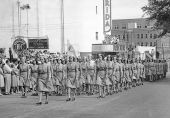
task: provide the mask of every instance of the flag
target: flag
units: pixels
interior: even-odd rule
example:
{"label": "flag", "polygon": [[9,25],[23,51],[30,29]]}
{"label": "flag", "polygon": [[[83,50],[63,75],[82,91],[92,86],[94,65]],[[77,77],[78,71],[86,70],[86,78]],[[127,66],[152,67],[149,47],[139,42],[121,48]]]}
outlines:
{"label": "flag", "polygon": [[67,41],[67,54],[70,56],[76,56],[76,52],[73,46],[69,41],[68,39]]}

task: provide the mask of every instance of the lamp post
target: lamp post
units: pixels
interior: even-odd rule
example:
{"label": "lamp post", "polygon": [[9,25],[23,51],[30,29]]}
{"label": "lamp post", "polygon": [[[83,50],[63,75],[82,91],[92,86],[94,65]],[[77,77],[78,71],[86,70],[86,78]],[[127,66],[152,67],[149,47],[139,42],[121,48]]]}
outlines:
{"label": "lamp post", "polygon": [[26,23],[27,27],[27,39],[28,37],[28,27],[29,23],[28,25],[29,20],[28,11],[30,9],[30,5],[28,4],[26,4],[20,7],[22,11],[23,10],[26,10],[27,16],[27,25]]}

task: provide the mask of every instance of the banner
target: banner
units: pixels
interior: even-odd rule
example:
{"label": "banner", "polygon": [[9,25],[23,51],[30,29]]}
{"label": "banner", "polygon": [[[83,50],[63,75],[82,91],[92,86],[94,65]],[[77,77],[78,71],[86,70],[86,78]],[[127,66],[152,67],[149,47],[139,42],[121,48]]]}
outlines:
{"label": "banner", "polygon": [[71,44],[69,40],[67,40],[67,54],[70,56],[78,56],[76,53],[76,51],[72,44]]}
{"label": "banner", "polygon": [[47,38],[38,39],[34,38],[36,39],[28,39],[28,48],[31,49],[49,49],[49,39]]}
{"label": "banner", "polygon": [[111,0],[103,0],[103,23],[104,33],[112,32],[111,31]]}

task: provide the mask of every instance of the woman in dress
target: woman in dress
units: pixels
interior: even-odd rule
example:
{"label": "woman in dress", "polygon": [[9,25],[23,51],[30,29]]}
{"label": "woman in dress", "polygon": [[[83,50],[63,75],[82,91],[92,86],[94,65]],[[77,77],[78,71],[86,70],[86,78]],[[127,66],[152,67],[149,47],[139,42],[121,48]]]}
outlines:
{"label": "woman in dress", "polygon": [[76,85],[76,91],[77,95],[80,95],[81,94],[81,90],[83,83],[83,82],[79,80],[81,80],[80,76],[81,72],[80,60],[81,61],[79,57],[79,59],[75,57],[74,60],[75,64],[76,62],[77,68],[77,72]]}
{"label": "woman in dress", "polygon": [[89,92],[92,96],[94,94],[94,90],[96,81],[96,65],[95,60],[94,62],[91,58],[91,55],[88,56],[87,67],[87,81],[88,79],[90,83],[89,84]]}
{"label": "woman in dress", "polygon": [[3,63],[1,57],[0,60],[0,96],[2,96],[2,88],[4,88],[4,77],[3,68],[2,70],[3,66]]}
{"label": "woman in dress", "polygon": [[60,59],[58,59],[58,63],[56,67],[56,82],[58,94],[59,95],[61,96],[62,95],[63,85],[63,76],[64,78],[63,73],[64,72],[63,67],[62,60]]}
{"label": "woman in dress", "polygon": [[14,91],[16,94],[18,85],[19,73],[19,71],[12,63],[11,68],[12,69],[11,76],[12,81],[11,84],[12,82],[11,87],[11,92],[13,95]]}
{"label": "woman in dress", "polygon": [[87,59],[85,56],[80,64],[81,69],[81,73],[80,77],[82,82],[84,83],[85,81],[86,89],[85,90],[87,95],[90,95],[90,90],[89,83],[90,85],[90,80],[87,79]]}
{"label": "woman in dress", "polygon": [[42,104],[42,97],[44,91],[45,94],[45,98],[46,96],[45,103],[46,104],[48,104],[48,93],[54,91],[54,90],[50,76],[51,72],[50,74],[50,67],[49,65],[45,63],[44,57],[40,57],[41,64],[39,65],[38,66],[38,86],[39,98],[39,102],[35,104],[40,105]]}
{"label": "woman in dress", "polygon": [[33,60],[32,63],[33,65],[30,66],[30,72],[31,76],[30,74],[31,78],[32,88],[32,93],[33,91],[32,95],[37,95],[37,85],[38,71],[38,65],[36,60]]}
{"label": "woman in dress", "polygon": [[132,87],[136,87],[137,75],[137,65],[135,61],[135,58],[133,58],[132,63]]}
{"label": "woman in dress", "polygon": [[57,82],[57,74],[56,76],[57,72],[57,59],[54,59],[53,62],[52,67],[53,71],[52,80],[54,88],[54,91],[57,96],[58,94],[58,92],[57,85],[58,87]]}
{"label": "woman in dress", "polygon": [[96,66],[97,70],[97,79],[96,83],[98,86],[99,93],[99,97],[97,98],[104,98],[105,96],[105,90],[106,80],[107,74],[106,76],[107,72],[107,69],[106,71],[107,67],[106,63],[107,62],[103,61],[102,55],[99,55],[99,59]]}
{"label": "woman in dress", "polygon": [[6,63],[3,67],[4,76],[5,82],[5,94],[8,95],[10,94],[11,86],[11,75],[12,69],[11,69],[9,60],[6,60]]}
{"label": "woman in dress", "polygon": [[[75,62],[73,62],[73,57],[70,56],[69,58],[69,62],[67,64],[67,78],[66,83],[68,84],[66,84],[68,92],[68,99],[65,100],[67,101],[72,101],[70,100],[74,101],[75,99],[76,89],[76,85],[77,71],[77,66]],[[71,96],[71,90],[73,93],[72,99]]]}
{"label": "woman in dress", "polygon": [[27,91],[30,85],[29,72],[29,65],[25,63],[25,57],[21,57],[21,62],[19,66],[19,75],[20,85],[22,89],[22,96],[20,97],[25,98],[26,98]]}
{"label": "woman in dress", "polygon": [[[110,86],[114,85],[113,84],[113,63],[111,59],[111,57],[112,56],[108,55],[106,63],[107,63],[107,74],[106,83],[107,91],[107,95],[111,95],[112,93],[110,90]],[[111,84],[111,82],[112,82],[112,83]]]}

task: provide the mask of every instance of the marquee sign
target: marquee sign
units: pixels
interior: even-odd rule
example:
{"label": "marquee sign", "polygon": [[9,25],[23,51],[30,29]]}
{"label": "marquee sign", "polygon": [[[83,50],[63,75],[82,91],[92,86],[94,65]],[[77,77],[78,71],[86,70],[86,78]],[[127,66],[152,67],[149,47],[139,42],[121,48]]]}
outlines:
{"label": "marquee sign", "polygon": [[110,32],[111,30],[111,0],[103,0],[103,21],[104,33]]}

